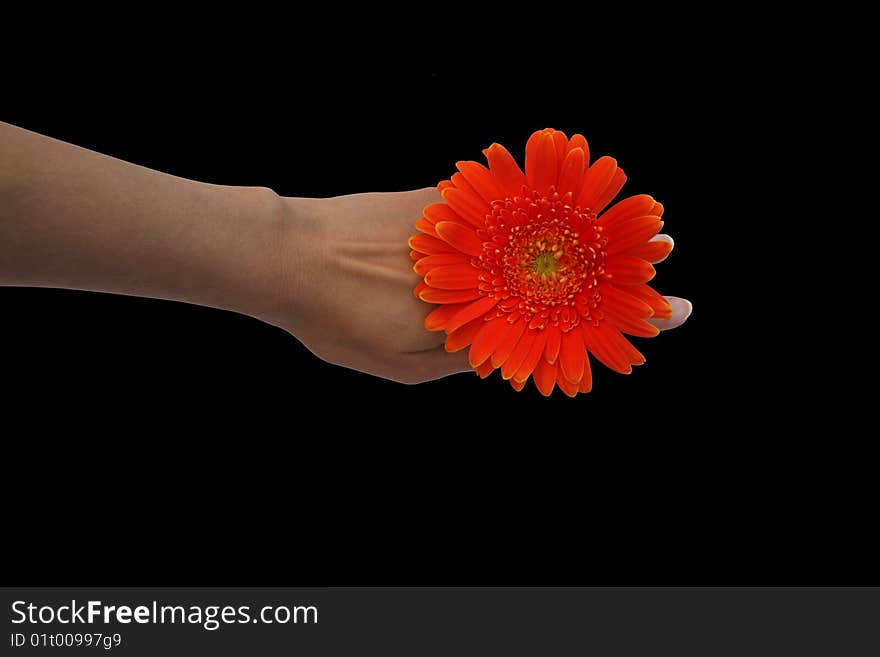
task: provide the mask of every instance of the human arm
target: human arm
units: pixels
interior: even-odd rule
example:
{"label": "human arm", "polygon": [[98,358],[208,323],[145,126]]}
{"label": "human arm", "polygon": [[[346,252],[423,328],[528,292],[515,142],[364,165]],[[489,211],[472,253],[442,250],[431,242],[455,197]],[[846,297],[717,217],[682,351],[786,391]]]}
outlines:
{"label": "human arm", "polygon": [[406,242],[423,207],[441,199],[433,188],[404,192],[358,194],[327,199],[284,198],[265,188],[212,185],[172,176],[0,123],[0,285],[71,288],[174,300],[232,310],[281,326],[324,360],[401,382],[418,382],[469,369],[465,352],[447,354],[442,346],[444,335],[423,329],[423,321],[431,307],[413,297],[412,289],[420,279],[412,270]]}

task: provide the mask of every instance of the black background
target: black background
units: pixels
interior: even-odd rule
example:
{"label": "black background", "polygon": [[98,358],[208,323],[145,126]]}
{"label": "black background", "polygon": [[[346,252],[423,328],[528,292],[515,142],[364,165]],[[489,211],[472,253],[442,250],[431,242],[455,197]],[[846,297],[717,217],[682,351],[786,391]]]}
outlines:
{"label": "black background", "polygon": [[[593,155],[612,154],[630,175],[625,193],[650,193],[663,202],[676,249],[654,280],[659,291],[693,299],[695,312],[684,327],[638,343],[649,361],[626,378],[594,366],[594,392],[587,396],[542,398],[530,385],[519,395],[500,379],[461,375],[411,388],[321,363],[287,333],[244,316],[168,302],[57,290],[0,289],[8,519],[7,541],[18,549],[10,560],[17,583],[183,584],[864,584],[859,557],[869,550],[861,504],[868,487],[859,437],[844,430],[821,442],[806,438],[801,425],[832,403],[815,404],[815,349],[799,355],[797,317],[809,313],[791,300],[792,276],[776,234],[792,204],[780,196],[787,153],[770,85],[772,62],[756,69],[730,53],[735,41],[727,34],[661,34],[647,22],[615,29],[605,42],[562,51],[506,35],[463,37],[422,34],[384,58],[363,59],[383,38],[353,44],[338,35],[298,49],[310,28],[263,37],[249,24],[218,34],[162,30],[146,40],[106,33],[65,43],[44,60],[33,41],[10,72],[1,120],[169,173],[218,184],[270,186],[282,195],[317,196],[429,186],[450,175],[458,159],[481,159],[480,150],[496,140],[520,157],[530,132],[548,126],[587,136]],[[331,63],[339,48],[351,49],[343,64]],[[426,51],[438,56],[425,65],[414,61]]]}

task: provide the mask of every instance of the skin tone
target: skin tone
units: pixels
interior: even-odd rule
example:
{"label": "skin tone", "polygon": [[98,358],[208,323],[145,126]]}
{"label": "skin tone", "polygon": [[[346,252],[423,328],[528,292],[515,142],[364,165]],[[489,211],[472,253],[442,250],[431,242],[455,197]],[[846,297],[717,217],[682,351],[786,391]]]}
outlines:
{"label": "skin tone", "polygon": [[[416,299],[411,292],[420,279],[412,270],[407,241],[425,205],[442,200],[434,187],[406,192],[357,194],[327,199],[285,198],[266,188],[219,186],[178,178],[0,123],[0,285],[80,289],[174,300],[241,312],[286,329],[323,360],[400,382],[417,383],[468,370],[467,350],[450,355],[443,349],[444,333],[424,330],[422,321],[433,307]],[[679,326],[690,314],[690,303],[670,296],[674,318],[655,322],[662,329]]]}

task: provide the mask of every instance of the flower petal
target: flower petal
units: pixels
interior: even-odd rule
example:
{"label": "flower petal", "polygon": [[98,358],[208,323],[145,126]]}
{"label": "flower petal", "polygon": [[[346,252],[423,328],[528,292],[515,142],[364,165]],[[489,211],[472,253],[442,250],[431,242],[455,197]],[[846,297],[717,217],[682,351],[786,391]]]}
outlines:
{"label": "flower petal", "polygon": [[584,371],[584,362],[586,359],[586,350],[581,331],[574,329],[562,334],[561,348],[559,354],[559,363],[561,372],[567,380],[575,384],[582,378]]}
{"label": "flower petal", "polygon": [[646,242],[659,232],[664,222],[655,216],[646,216],[621,222],[606,228],[604,234],[608,241],[605,249],[607,256],[616,255],[642,242]]}
{"label": "flower petal", "polygon": [[618,285],[634,285],[648,282],[656,275],[656,271],[652,265],[643,259],[629,255],[615,255],[607,257],[604,277]]}
{"label": "flower petal", "polygon": [[658,263],[666,259],[672,249],[674,244],[671,238],[661,240],[662,234],[654,237],[651,241],[634,246],[624,252],[625,255],[635,256],[643,259],[651,263]]}
{"label": "flower petal", "polygon": [[557,365],[548,363],[545,358],[541,358],[534,370],[533,380],[540,393],[545,396],[550,396],[557,380]]}
{"label": "flower petal", "polygon": [[469,302],[446,304],[438,306],[428,314],[424,321],[424,325],[427,330],[432,331],[443,330],[447,322],[451,318],[466,306]]}
{"label": "flower petal", "polygon": [[466,265],[456,265],[442,266],[431,269],[424,277],[425,281],[430,287],[451,290],[455,290],[477,288],[480,283],[479,276],[482,271],[468,264]]}
{"label": "flower petal", "polygon": [[559,388],[569,397],[576,397],[578,393],[578,387],[580,382],[573,383],[569,381],[563,376],[557,375],[557,380],[556,382]]}
{"label": "flower petal", "polygon": [[608,156],[603,156],[596,161],[587,171],[580,196],[576,201],[576,205],[596,211],[597,202],[612,180],[617,170],[617,160]]}
{"label": "flower petal", "polygon": [[585,362],[585,369],[583,377],[578,385],[578,392],[583,393],[587,393],[591,391],[592,387],[592,375],[590,362],[588,358]]}
{"label": "flower petal", "polygon": [[672,316],[672,310],[668,302],[663,296],[647,285],[643,284],[634,286],[623,286],[620,290],[648,305],[653,311],[652,319],[670,319]]}
{"label": "flower petal", "polygon": [[574,150],[576,148],[581,148],[584,153],[585,165],[588,166],[589,164],[590,150],[587,141],[583,135],[576,133],[570,138],[568,145],[568,151]]}
{"label": "flower petal", "polygon": [[453,222],[438,222],[435,226],[435,230],[440,237],[447,243],[459,251],[476,257],[482,253],[482,242],[479,238],[474,230],[465,227]]}
{"label": "flower petal", "polygon": [[578,198],[580,194],[584,179],[584,173],[586,169],[585,153],[583,149],[577,148],[569,151],[564,160],[561,167],[558,189],[560,196],[564,196],[568,192],[572,193],[573,198]]}
{"label": "flower petal", "polygon": [[507,322],[509,327],[507,332],[496,349],[492,352],[491,359],[494,367],[500,367],[505,363],[512,353],[519,341],[527,326],[527,322],[520,320],[513,323]]}
{"label": "flower petal", "polygon": [[423,233],[434,237],[438,237],[434,229],[434,224],[424,218],[420,218],[416,221],[415,226],[416,228]]}
{"label": "flower petal", "polygon": [[525,380],[531,375],[540,359],[542,359],[547,339],[547,331],[540,331],[533,342],[529,351],[514,376],[516,380]]}
{"label": "flower petal", "polygon": [[476,335],[470,349],[469,356],[469,362],[472,367],[477,367],[486,362],[497,347],[507,334],[509,330],[513,328],[507,321],[505,317],[499,317],[484,323],[484,325]]}
{"label": "flower petal", "polygon": [[538,331],[530,329],[523,333],[512,352],[502,366],[502,378],[508,380],[513,377],[528,354],[537,336]]}
{"label": "flower petal", "polygon": [[467,323],[475,319],[482,317],[497,305],[497,300],[491,297],[484,297],[465,307],[448,321],[446,327],[446,332],[452,332]]}
{"label": "flower petal", "polygon": [[423,209],[423,215],[426,220],[433,224],[443,221],[450,221],[467,226],[473,225],[459,215],[446,203],[435,203],[427,206]]}
{"label": "flower petal", "polygon": [[645,318],[652,316],[654,312],[650,305],[626,292],[611,285],[606,284],[601,287],[601,301],[600,308],[608,320],[621,331],[639,337],[654,337],[660,332],[657,328],[645,321]]}
{"label": "flower petal", "polygon": [[619,222],[643,216],[657,214],[652,211],[657,204],[651,196],[642,194],[629,197],[620,201],[614,205],[599,217],[598,222],[600,226],[609,227]]}
{"label": "flower petal", "polygon": [[491,362],[487,360],[479,366],[475,368],[475,372],[479,375],[481,379],[485,379],[496,369],[492,367]]}
{"label": "flower petal", "polygon": [[409,238],[408,244],[413,250],[430,255],[442,253],[456,253],[456,248],[444,241],[431,236],[420,233]]}
{"label": "flower petal", "polygon": [[511,379],[510,382],[513,388],[518,392],[522,390],[525,385],[526,382],[524,381],[519,382],[515,380]]}
{"label": "flower petal", "polygon": [[615,285],[609,284],[604,284],[600,287],[601,303],[601,310],[610,310],[621,316],[630,316],[638,318],[644,318],[652,316],[654,311],[650,305],[643,300],[631,294],[632,287],[620,288]]}
{"label": "flower petal", "polygon": [[585,345],[592,355],[609,368],[622,374],[629,374],[632,370],[630,360],[626,352],[622,351],[612,337],[612,332],[620,333],[605,322],[601,322],[598,326],[582,323],[582,332]]}
{"label": "flower petal", "polygon": [[544,129],[533,134],[528,141],[526,147],[526,183],[531,190],[535,190],[541,194],[546,194],[550,186],[558,184],[558,175],[557,152],[553,136]]}
{"label": "flower petal", "polygon": [[504,147],[494,142],[489,148],[482,151],[487,158],[490,172],[495,179],[501,192],[509,198],[519,194],[522,186],[525,182],[525,176],[513,157]]}
{"label": "flower petal", "polygon": [[466,193],[471,201],[479,207],[485,213],[491,212],[490,202],[486,201],[462,173],[456,172],[450,177],[456,189]]}
{"label": "flower petal", "polygon": [[455,164],[461,174],[486,203],[489,204],[496,200],[503,199],[504,195],[500,189],[495,179],[486,167],[474,161],[460,161]]}
{"label": "flower petal", "polygon": [[545,349],[545,353],[544,355],[549,364],[554,364],[558,358],[562,337],[562,332],[557,327],[551,326],[546,329],[548,333],[548,338]]}
{"label": "flower petal", "polygon": [[604,309],[606,319],[612,323],[617,329],[624,333],[639,337],[654,337],[659,334],[660,329],[643,319],[638,318],[631,315],[620,315],[609,309]]}
{"label": "flower petal", "polygon": [[417,295],[419,299],[431,303],[442,304],[459,303],[479,299],[482,295],[478,289],[460,290],[449,290],[432,288],[425,284],[425,288],[420,291]]}
{"label": "flower petal", "polygon": [[421,276],[423,276],[435,267],[453,265],[470,266],[469,257],[459,252],[452,252],[420,257],[413,267],[414,272]]}
{"label": "flower petal", "polygon": [[625,185],[627,177],[622,168],[618,168],[608,185],[595,203],[594,211],[598,213],[602,212],[617,195]]}
{"label": "flower petal", "polygon": [[556,151],[556,160],[557,166],[556,179],[558,180],[560,170],[568,149],[568,139],[564,132],[556,130],[551,130],[552,135]]}
{"label": "flower petal", "polygon": [[619,330],[608,327],[608,334],[610,341],[616,344],[618,348],[628,357],[631,365],[640,365],[646,362],[645,357],[634,347],[630,341],[623,336]]}
{"label": "flower petal", "polygon": [[474,193],[454,187],[450,187],[442,191],[442,195],[447,204],[470,225],[476,228],[481,228],[485,226],[486,208],[484,201],[476,197]]}
{"label": "flower petal", "polygon": [[481,318],[477,318],[448,335],[444,345],[447,352],[452,353],[462,350],[471,344],[474,337],[484,323]]}

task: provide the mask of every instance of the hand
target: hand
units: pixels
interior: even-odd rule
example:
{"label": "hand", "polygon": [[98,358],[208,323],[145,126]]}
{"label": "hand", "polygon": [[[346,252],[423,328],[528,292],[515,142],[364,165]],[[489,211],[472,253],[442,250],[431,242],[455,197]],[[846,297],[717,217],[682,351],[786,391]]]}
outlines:
{"label": "hand", "polygon": [[[282,282],[283,308],[280,321],[273,320],[301,340],[315,355],[329,362],[404,383],[418,383],[473,369],[467,363],[467,349],[450,355],[444,348],[445,333],[424,330],[423,320],[434,307],[415,298],[412,291],[421,278],[413,272],[407,240],[415,232],[414,224],[427,204],[443,201],[434,187],[407,192],[357,194],[327,199],[286,199],[291,217],[283,242],[290,256]],[[653,321],[661,329],[673,328],[683,323],[690,313],[689,301],[668,297],[673,308],[673,319]],[[668,236],[658,235],[656,239],[671,240]]]}
{"label": "hand", "polygon": [[329,362],[404,383],[416,383],[470,370],[465,351],[449,355],[442,346],[446,335],[427,331],[422,324],[432,306],[415,298],[412,291],[420,279],[413,271],[406,240],[415,232],[414,225],[426,205],[443,200],[435,188],[427,188],[410,192],[366,193],[323,199],[288,199],[291,219],[285,239],[290,257],[282,287],[289,313],[278,324],[292,333],[317,356]]}

